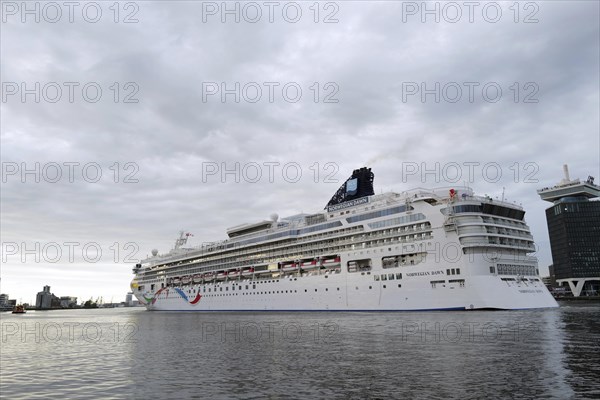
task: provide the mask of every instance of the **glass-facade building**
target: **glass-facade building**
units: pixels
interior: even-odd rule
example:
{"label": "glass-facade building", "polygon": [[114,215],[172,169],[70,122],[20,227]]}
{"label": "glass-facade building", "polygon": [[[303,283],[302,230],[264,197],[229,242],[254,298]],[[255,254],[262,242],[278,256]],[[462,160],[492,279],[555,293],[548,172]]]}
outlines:
{"label": "glass-facade building", "polygon": [[590,201],[586,198],[573,198],[565,197],[546,210],[546,215],[551,247],[555,279],[596,277],[600,276],[600,201]]}

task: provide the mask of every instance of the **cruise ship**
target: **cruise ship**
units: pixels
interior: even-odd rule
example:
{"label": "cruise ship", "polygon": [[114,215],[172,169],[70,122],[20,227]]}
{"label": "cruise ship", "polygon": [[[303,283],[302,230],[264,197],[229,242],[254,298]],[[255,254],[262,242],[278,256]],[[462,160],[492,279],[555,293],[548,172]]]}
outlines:
{"label": "cruise ship", "polygon": [[417,189],[401,193],[390,192],[376,195],[373,188],[374,175],[370,168],[361,168],[354,171],[333,196],[322,212],[280,218],[275,213],[268,219],[236,226],[227,230],[228,239],[196,247],[185,247],[190,234],[181,232],[172,250],[164,255],[153,249],[152,256],[135,265],[131,289],[137,298],[148,310],[187,311],[382,311],[516,309],[550,308],[558,306],[540,279],[533,238],[524,219],[525,211],[515,204],[475,195],[469,187]]}

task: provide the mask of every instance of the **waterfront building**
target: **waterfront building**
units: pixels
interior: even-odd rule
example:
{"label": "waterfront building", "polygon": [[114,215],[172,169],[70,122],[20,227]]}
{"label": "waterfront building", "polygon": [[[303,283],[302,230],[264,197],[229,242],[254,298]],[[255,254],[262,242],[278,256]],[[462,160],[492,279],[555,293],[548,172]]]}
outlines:
{"label": "waterfront building", "polygon": [[129,307],[133,306],[133,292],[128,292],[126,296],[125,306]]}
{"label": "waterfront building", "polygon": [[43,291],[37,293],[36,300],[36,309],[47,309],[56,308],[60,307],[60,299],[50,292],[50,286],[47,285],[43,287]]}
{"label": "waterfront building", "polygon": [[67,296],[61,296],[60,299],[60,307],[63,308],[75,308],[77,305],[77,297]]}
{"label": "waterfront building", "polygon": [[551,273],[559,284],[568,283],[573,295],[577,297],[583,294],[597,294],[600,287],[600,201],[591,200],[600,197],[600,187],[594,183],[594,178],[590,176],[583,183],[579,179],[571,180],[569,176],[568,165],[563,165],[564,177],[557,185],[538,190],[541,199],[553,203],[552,207],[546,209],[546,216],[550,240],[553,263]]}

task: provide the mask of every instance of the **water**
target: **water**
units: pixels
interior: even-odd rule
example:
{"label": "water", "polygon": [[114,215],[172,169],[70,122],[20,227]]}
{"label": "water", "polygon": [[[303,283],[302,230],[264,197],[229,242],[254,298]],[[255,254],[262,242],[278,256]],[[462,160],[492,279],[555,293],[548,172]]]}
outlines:
{"label": "water", "polygon": [[570,302],[552,310],[497,312],[325,313],[180,313],[148,312],[143,309],[66,310],[46,312],[29,312],[25,315],[2,314],[0,396],[7,399],[64,398],[164,398],[195,399],[246,398],[348,398],[352,399],[401,398],[600,398],[600,303]]}

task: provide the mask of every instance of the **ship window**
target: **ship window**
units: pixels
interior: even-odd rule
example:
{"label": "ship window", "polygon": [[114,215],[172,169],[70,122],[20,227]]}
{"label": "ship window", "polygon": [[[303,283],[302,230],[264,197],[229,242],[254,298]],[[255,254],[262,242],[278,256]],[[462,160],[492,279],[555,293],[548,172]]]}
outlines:
{"label": "ship window", "polygon": [[383,285],[383,288],[386,288],[386,285]]}
{"label": "ship window", "polygon": [[456,268],[456,274],[460,274],[460,268]]}
{"label": "ship window", "polygon": [[495,273],[495,267],[491,266],[489,268],[491,274]]}
{"label": "ship window", "polygon": [[374,275],[374,279],[375,281],[379,281],[380,278],[379,275]]}
{"label": "ship window", "polygon": [[369,289],[372,289],[372,286],[369,286]]}
{"label": "ship window", "polygon": [[387,279],[387,275],[386,274],[382,274],[381,276],[381,280],[384,281],[388,280]]}
{"label": "ship window", "polygon": [[394,280],[394,274],[389,274],[388,276],[388,280]]}
{"label": "ship window", "polygon": [[401,284],[398,284],[398,288],[401,288]]}
{"label": "ship window", "polygon": [[396,279],[402,279],[402,273],[396,273]]}
{"label": "ship window", "polygon": [[455,269],[453,269],[455,268],[451,269],[452,275],[455,275]]}
{"label": "ship window", "polygon": [[446,272],[447,275],[450,275],[450,269],[447,269]]}

